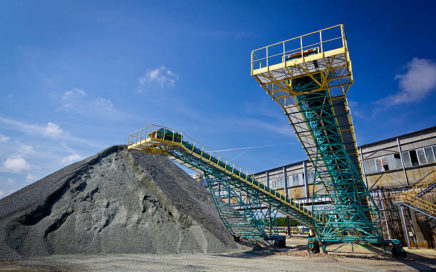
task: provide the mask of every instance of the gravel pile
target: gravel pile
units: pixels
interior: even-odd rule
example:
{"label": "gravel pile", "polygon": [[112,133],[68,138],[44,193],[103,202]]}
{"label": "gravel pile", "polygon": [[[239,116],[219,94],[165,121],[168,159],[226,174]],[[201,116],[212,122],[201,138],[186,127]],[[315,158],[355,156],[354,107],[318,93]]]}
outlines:
{"label": "gravel pile", "polygon": [[160,156],[128,151],[125,146],[113,146],[89,158],[66,167],[36,182],[5,198],[0,200],[0,259],[9,259],[32,256],[56,254],[99,253],[168,253],[223,252],[238,248],[218,216],[209,193],[198,185],[192,178],[169,160]]}

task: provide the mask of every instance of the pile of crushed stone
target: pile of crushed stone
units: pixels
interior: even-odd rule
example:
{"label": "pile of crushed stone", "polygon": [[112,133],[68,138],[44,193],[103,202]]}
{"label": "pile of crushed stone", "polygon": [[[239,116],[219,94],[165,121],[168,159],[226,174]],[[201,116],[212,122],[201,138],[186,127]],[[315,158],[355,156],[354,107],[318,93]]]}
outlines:
{"label": "pile of crushed stone", "polygon": [[66,167],[0,200],[0,259],[9,259],[32,256],[56,254],[99,253],[193,253],[226,252],[238,247],[217,214],[211,197],[205,188],[200,187],[188,174],[164,157],[148,154],[127,151],[126,146],[113,146],[89,158]]}

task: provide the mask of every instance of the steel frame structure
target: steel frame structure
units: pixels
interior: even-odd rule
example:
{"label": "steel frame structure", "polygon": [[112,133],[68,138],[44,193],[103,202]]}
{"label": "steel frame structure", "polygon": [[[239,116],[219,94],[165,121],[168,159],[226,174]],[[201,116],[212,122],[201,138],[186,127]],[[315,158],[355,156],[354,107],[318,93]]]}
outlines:
{"label": "steel frame structure", "polygon": [[[348,90],[353,82],[353,76],[347,43],[345,38],[343,25],[335,26],[253,50],[251,54],[251,74],[284,111],[286,115],[315,169],[315,175],[313,185],[313,203],[319,199],[330,198],[330,205],[322,207],[313,204],[314,223],[317,237],[309,239],[309,246],[313,247],[320,242],[325,252],[327,252],[327,245],[331,243],[343,243],[337,249],[345,243],[357,243],[363,246],[368,243],[375,244],[385,244],[390,243],[398,246],[399,240],[383,240],[378,208],[363,182],[352,119],[346,96]],[[288,45],[292,43],[297,44],[294,48]]]}
{"label": "steel frame structure", "polygon": [[209,150],[192,139],[183,132],[156,125],[152,125],[134,132],[129,136],[128,149],[148,153],[163,155],[184,166],[198,172],[202,172],[206,178],[209,190],[212,196],[219,215],[231,234],[237,239],[243,239],[254,242],[271,244],[284,239],[278,234],[275,217],[279,211],[295,219],[305,226],[313,226],[313,217],[311,212],[302,206],[265,185],[258,182],[246,171],[222,157],[217,153]]}

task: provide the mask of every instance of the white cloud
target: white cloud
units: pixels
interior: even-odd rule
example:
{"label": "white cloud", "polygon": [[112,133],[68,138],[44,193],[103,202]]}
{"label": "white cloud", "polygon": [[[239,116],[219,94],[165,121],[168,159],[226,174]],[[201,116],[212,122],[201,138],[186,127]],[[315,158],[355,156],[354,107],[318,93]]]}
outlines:
{"label": "white cloud", "polygon": [[66,164],[70,164],[74,162],[78,161],[82,159],[82,156],[81,156],[77,154],[73,154],[68,156],[67,156],[63,158],[62,157],[61,163]]}
{"label": "white cloud", "polygon": [[35,152],[33,151],[35,151],[33,147],[29,145],[21,145],[18,149],[18,153],[19,153],[23,155],[25,155],[30,154]]}
{"label": "white cloud", "polygon": [[420,101],[430,94],[432,91],[436,90],[436,63],[431,60],[427,59],[413,58],[407,65],[407,72],[404,74],[396,75],[395,78],[399,80],[399,87],[400,91],[396,94],[382,99],[380,102],[383,102],[389,105],[395,105],[400,104]]}
{"label": "white cloud", "polygon": [[17,173],[20,172],[25,171],[30,169],[30,166],[24,158],[20,157],[8,157],[4,163],[3,165],[4,171],[9,172]]}
{"label": "white cloud", "polygon": [[129,114],[123,112],[116,108],[111,100],[103,97],[98,97],[94,99],[87,97],[88,95],[85,91],[76,88],[76,89],[65,91],[61,97],[61,106],[60,110],[66,111],[67,112],[80,114],[89,117],[93,117],[111,119],[123,120],[127,118],[132,118]]}
{"label": "white cloud", "polygon": [[[174,87],[176,83],[176,82],[179,78],[179,76],[164,66],[161,66],[161,67],[153,69],[147,70],[138,80],[141,86],[154,83],[159,84],[161,88],[170,87]],[[142,92],[141,88],[138,92]]]}
{"label": "white cloud", "polygon": [[52,122],[48,122],[46,125],[42,125],[30,124],[2,117],[0,117],[0,122],[2,122],[12,126],[20,130],[29,134],[49,137],[50,138],[57,138],[62,136],[63,137],[68,135],[68,132],[65,131],[60,128],[60,126]]}
{"label": "white cloud", "polygon": [[15,180],[11,178],[7,178],[6,180],[0,180],[0,185],[2,186],[0,189],[0,198],[2,198],[16,191],[17,189],[17,184]]}
{"label": "white cloud", "polygon": [[80,143],[86,145],[100,148],[104,147],[104,146],[93,141],[73,136],[67,131],[61,128],[59,125],[49,121],[46,125],[32,124],[27,123],[6,118],[0,116],[0,122],[8,125],[15,129],[24,133],[28,135],[44,137],[56,140],[66,140],[72,142]]}
{"label": "white cloud", "polygon": [[54,123],[50,122],[48,122],[46,127],[44,129],[44,135],[46,135],[48,137],[54,138],[58,138],[66,134],[64,130],[60,128],[60,126]]}
{"label": "white cloud", "polygon": [[76,107],[79,103],[82,97],[84,97],[87,95],[86,92],[81,89],[76,88],[71,90],[65,91],[61,98],[63,104],[61,105],[65,108],[72,108]]}
{"label": "white cloud", "polygon": [[8,142],[10,138],[1,134],[0,135],[0,143],[4,143]]}
{"label": "white cloud", "polygon": [[30,183],[36,181],[37,177],[36,176],[31,174],[27,174],[26,177],[26,182]]}

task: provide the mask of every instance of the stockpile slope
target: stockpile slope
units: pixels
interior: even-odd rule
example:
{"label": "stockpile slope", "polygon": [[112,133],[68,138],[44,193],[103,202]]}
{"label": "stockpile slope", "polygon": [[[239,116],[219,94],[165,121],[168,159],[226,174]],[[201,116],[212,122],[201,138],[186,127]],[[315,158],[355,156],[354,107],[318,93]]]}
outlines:
{"label": "stockpile slope", "polygon": [[89,158],[66,167],[36,182],[5,198],[0,200],[0,258],[5,259],[52,254],[101,253],[166,253],[225,252],[237,247],[218,215],[208,192],[193,181],[191,177],[169,160],[160,156],[128,151],[125,146],[113,146]]}

